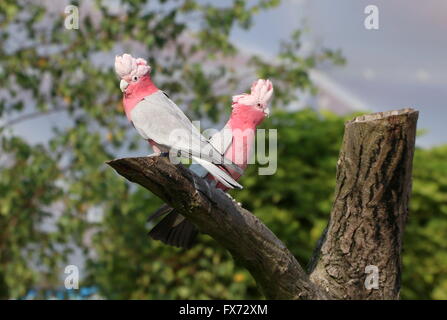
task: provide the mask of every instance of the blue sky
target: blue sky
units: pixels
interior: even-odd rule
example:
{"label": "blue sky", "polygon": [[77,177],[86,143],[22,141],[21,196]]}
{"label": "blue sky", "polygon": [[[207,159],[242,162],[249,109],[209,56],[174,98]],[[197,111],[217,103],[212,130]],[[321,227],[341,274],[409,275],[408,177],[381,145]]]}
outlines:
{"label": "blue sky", "polygon": [[[364,102],[373,111],[382,111],[412,106],[420,111],[419,128],[427,129],[428,133],[418,139],[418,145],[430,146],[447,142],[447,129],[445,125],[447,118],[447,109],[445,105],[447,98],[447,43],[445,35],[447,34],[447,1],[429,0],[422,2],[415,0],[364,1],[360,0],[284,0],[279,7],[256,16],[253,28],[249,31],[235,30],[232,36],[234,40],[241,48],[271,56],[278,50],[280,38],[286,39],[292,30],[298,27],[306,26],[309,30],[306,37],[307,41],[305,45],[312,47],[321,45],[334,49],[340,48],[347,60],[347,66],[327,68],[323,71],[333,80]],[[379,10],[379,30],[367,30],[364,26],[364,10],[367,5],[376,5]]]}
{"label": "blue sky", "polygon": [[[235,29],[231,36],[237,46],[244,50],[272,56],[278,51],[280,40],[288,38],[292,31],[299,27],[308,29],[305,38],[304,47],[313,48],[321,45],[334,49],[341,49],[348,62],[344,67],[325,67],[322,71],[339,86],[357,98],[372,111],[382,111],[407,107],[412,107],[420,110],[419,128],[428,130],[427,134],[418,138],[417,143],[421,146],[431,146],[447,142],[447,109],[445,105],[447,98],[447,44],[445,35],[447,34],[447,1],[435,0],[427,0],[422,3],[416,0],[385,0],[381,1],[347,0],[283,0],[279,7],[261,13],[255,17],[253,27],[249,30]],[[16,127],[17,132],[33,142],[45,140],[51,133],[51,125],[66,122],[65,115],[58,114],[30,122],[25,122]],[[364,26],[364,8],[368,5],[376,5],[379,9],[379,30],[366,30]],[[63,9],[63,3],[57,3]],[[29,135],[32,127],[33,134]]]}

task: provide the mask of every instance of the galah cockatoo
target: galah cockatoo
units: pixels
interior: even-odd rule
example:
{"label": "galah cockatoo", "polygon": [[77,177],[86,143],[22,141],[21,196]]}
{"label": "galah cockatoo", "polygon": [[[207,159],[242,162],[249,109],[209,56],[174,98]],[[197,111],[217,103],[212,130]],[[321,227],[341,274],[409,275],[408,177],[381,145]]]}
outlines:
{"label": "galah cockatoo", "polygon": [[140,135],[150,143],[156,155],[172,151],[176,154],[180,152],[182,156],[191,158],[203,167],[221,183],[229,188],[243,188],[224,170],[234,170],[241,171],[238,166],[224,157],[224,153],[217,150],[200,132],[191,122],[182,111],[165,93],[158,89],[152,81],[150,75],[151,68],[143,58],[134,59],[130,54],[115,57],[115,70],[121,79],[120,88],[123,93],[123,101],[125,113]]}
{"label": "galah cockatoo", "polygon": [[[273,87],[270,81],[261,79],[254,82],[251,88],[251,93],[233,96],[232,111],[230,118],[224,128],[213,136],[210,141],[216,149],[225,154],[225,157],[235,163],[243,170],[245,170],[254,145],[256,127],[262,123],[262,122],[269,113],[268,103],[273,93]],[[197,228],[183,216],[171,207],[165,204],[149,217],[148,221],[152,220],[167,214],[149,233],[152,238],[174,246],[185,248],[190,248],[193,244],[198,232]],[[197,175],[208,180],[212,184],[224,191],[229,190],[226,186],[217,181],[201,167],[193,164],[189,168]],[[235,171],[230,171],[230,173],[235,180],[238,180],[242,174]]]}

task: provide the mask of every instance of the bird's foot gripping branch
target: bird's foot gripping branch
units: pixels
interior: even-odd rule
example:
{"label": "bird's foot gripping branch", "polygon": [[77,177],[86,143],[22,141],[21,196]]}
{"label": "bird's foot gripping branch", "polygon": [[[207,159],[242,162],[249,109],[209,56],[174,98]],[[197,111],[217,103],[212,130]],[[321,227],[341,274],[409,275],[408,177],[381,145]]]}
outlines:
{"label": "bird's foot gripping branch", "polygon": [[327,229],[319,243],[311,260],[310,271],[306,272],[288,249],[259,219],[226,196],[221,190],[208,186],[206,182],[181,165],[172,165],[167,158],[128,158],[113,160],[107,163],[129,181],[137,183],[154,193],[197,226],[201,232],[207,233],[223,246],[250,271],[266,297],[277,299],[395,299],[399,298],[401,263],[402,237],[408,213],[408,204],[411,191],[411,176],[418,112],[412,109],[403,110],[378,113],[358,117],[346,123],[344,137],[337,168],[335,198]]}

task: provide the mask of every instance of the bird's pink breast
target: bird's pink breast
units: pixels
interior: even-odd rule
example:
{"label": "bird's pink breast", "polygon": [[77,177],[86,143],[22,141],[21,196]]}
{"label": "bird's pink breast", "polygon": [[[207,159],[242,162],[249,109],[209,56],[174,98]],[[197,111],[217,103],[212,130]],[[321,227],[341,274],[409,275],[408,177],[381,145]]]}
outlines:
{"label": "bird's pink breast", "polygon": [[147,75],[134,83],[131,82],[125,92],[123,98],[123,102],[124,110],[128,119],[130,120],[130,115],[133,108],[142,100],[147,96],[151,95],[159,90],[151,80],[149,76]]}
{"label": "bird's pink breast", "polygon": [[[231,144],[225,154],[225,158],[230,160],[244,170],[246,169],[250,155],[251,155],[254,144],[257,126],[265,119],[265,115],[263,111],[253,107],[244,105],[238,105],[233,107],[233,111],[230,118],[228,125],[232,131],[233,139]],[[232,170],[229,170],[230,175],[237,181],[242,175]],[[217,187],[225,191],[229,189],[218,182]],[[208,179],[213,179],[211,175],[207,175]]]}
{"label": "bird's pink breast", "polygon": [[264,120],[265,116],[263,111],[252,106],[238,105],[233,108],[233,111],[229,121],[229,125],[233,134],[233,141],[231,146],[224,156],[231,160],[242,168],[245,169],[254,144],[257,126]]}

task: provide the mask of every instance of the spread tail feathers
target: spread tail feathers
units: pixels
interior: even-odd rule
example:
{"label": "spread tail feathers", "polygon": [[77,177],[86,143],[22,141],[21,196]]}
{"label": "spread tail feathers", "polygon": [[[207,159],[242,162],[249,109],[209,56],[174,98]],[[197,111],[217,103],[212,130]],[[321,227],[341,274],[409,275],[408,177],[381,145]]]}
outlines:
{"label": "spread tail feathers", "polygon": [[212,175],[224,185],[229,188],[233,188],[242,189],[243,187],[227,173],[218,167],[214,164],[207,161],[199,158],[197,157],[192,157],[194,161],[195,161],[202,166]]}
{"label": "spread tail feathers", "polygon": [[192,247],[198,233],[198,229],[190,222],[172,208],[166,205],[167,208],[163,208],[164,206],[155,212],[148,220],[154,219],[154,218],[162,215],[165,213],[169,214],[161,220],[149,233],[149,236],[155,240],[159,240],[166,244],[177,247],[188,249]]}
{"label": "spread tail feathers", "polygon": [[147,222],[158,218],[164,215],[169,213],[174,210],[173,208],[166,204],[164,204],[152,214],[148,217]]}

